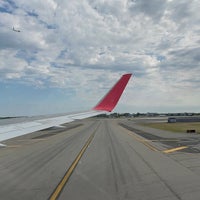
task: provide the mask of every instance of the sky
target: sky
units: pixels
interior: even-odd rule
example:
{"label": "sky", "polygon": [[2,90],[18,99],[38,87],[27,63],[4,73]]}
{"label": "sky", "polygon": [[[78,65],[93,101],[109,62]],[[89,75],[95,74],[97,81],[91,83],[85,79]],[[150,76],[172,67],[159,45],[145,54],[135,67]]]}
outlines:
{"label": "sky", "polygon": [[[39,1],[35,0],[0,0],[0,116],[37,115],[87,110],[93,107],[119,78],[123,73],[132,73],[133,75],[121,99],[114,112],[128,112],[132,113],[141,112],[200,112],[200,0],[194,0],[82,0],[71,1],[53,0]],[[21,32],[12,31],[13,27]]]}

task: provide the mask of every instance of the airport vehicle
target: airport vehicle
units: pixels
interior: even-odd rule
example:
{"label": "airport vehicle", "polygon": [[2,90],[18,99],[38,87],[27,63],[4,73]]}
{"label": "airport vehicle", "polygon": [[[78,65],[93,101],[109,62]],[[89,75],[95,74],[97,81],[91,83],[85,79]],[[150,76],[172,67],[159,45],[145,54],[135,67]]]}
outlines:
{"label": "airport vehicle", "polygon": [[[90,110],[89,111],[71,114],[68,114],[55,117],[50,117],[27,122],[24,122],[6,125],[0,126],[0,142],[16,137],[30,133],[52,127],[58,126],[65,123],[71,122],[75,120],[82,119],[90,117],[95,116],[102,113],[111,112],[117,104],[130,78],[132,74],[124,74],[118,81],[104,97],[97,105]],[[5,145],[0,143],[0,147]]]}

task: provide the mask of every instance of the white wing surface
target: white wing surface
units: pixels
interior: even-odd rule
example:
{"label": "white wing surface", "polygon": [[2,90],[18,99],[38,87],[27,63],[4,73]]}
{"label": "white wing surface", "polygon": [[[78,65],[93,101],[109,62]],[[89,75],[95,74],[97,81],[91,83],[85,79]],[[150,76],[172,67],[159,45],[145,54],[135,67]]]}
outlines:
{"label": "white wing surface", "polygon": [[[0,126],[0,142],[16,137],[20,136],[37,131],[60,125],[66,123],[72,122],[72,121],[86,118],[98,115],[103,113],[110,112],[113,110],[122,94],[132,74],[124,74],[118,81],[105,96],[96,106],[89,111],[72,114],[67,114],[63,116],[51,117],[26,122],[22,122],[13,124],[4,125]],[[1,147],[4,144],[0,144]]]}

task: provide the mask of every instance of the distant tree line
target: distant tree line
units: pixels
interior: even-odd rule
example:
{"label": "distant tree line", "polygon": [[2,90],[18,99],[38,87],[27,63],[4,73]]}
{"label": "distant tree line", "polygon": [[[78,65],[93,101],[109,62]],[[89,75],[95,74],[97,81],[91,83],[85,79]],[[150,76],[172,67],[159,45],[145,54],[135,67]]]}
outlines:
{"label": "distant tree line", "polygon": [[119,113],[103,114],[98,115],[95,117],[102,118],[123,118],[140,117],[158,117],[158,116],[162,117],[167,116],[165,117],[172,116],[200,116],[200,113],[190,113],[186,112],[182,113],[148,113],[150,112],[146,113],[142,113],[138,112],[136,113]]}

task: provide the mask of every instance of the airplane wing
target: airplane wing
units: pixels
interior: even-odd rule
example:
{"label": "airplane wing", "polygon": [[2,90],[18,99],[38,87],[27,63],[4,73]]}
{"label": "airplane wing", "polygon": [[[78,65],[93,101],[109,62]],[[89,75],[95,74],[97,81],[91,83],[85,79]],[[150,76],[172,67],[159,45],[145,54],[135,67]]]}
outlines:
{"label": "airplane wing", "polygon": [[[118,81],[111,89],[102,99],[97,105],[90,110],[89,111],[72,114],[67,114],[62,116],[52,117],[45,118],[31,121],[12,124],[4,125],[0,126],[0,142],[16,137],[30,133],[41,130],[56,126],[58,126],[65,123],[71,122],[75,120],[82,119],[90,117],[95,116],[102,113],[111,112],[117,104],[130,78],[132,74],[124,74]],[[4,146],[4,145],[0,143],[0,146]]]}

